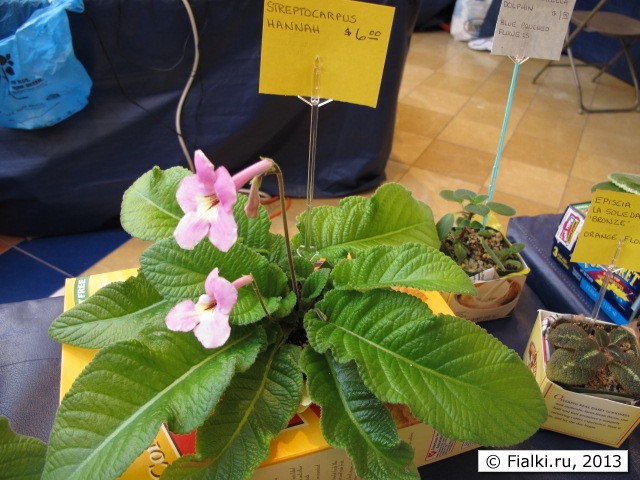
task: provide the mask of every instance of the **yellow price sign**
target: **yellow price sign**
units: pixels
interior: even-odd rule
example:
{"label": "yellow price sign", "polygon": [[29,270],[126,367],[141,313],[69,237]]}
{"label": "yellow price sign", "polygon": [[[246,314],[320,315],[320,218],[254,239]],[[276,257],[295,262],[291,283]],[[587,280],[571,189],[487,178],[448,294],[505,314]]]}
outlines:
{"label": "yellow price sign", "polygon": [[320,97],[368,106],[376,107],[395,11],[394,7],[344,0],[281,0],[277,1],[265,0],[264,10],[259,92],[268,94],[314,96],[314,68],[318,57],[321,70],[319,92]]}
{"label": "yellow price sign", "polygon": [[575,249],[570,260],[574,262],[609,265],[616,250],[619,240],[621,243],[621,248],[616,262],[616,266],[635,271],[640,271],[640,195],[628,193],[603,190],[597,190],[593,196],[585,222],[580,232]]}

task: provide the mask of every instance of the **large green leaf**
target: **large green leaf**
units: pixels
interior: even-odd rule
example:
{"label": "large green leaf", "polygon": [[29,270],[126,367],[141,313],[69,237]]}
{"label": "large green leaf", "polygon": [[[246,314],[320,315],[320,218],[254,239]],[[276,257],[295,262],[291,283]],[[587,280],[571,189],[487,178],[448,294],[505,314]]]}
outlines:
{"label": "large green leaf", "polygon": [[410,445],[399,440],[396,427],[389,412],[384,406],[365,386],[359,376],[354,363],[338,364],[327,352],[323,355],[317,353],[310,348],[305,348],[301,359],[302,367],[307,376],[307,385],[312,400],[322,407],[321,428],[324,437],[331,446],[346,450],[353,462],[358,476],[365,479],[396,480],[406,480],[419,478],[416,467],[412,465],[413,451]]}
{"label": "large green leaf", "polygon": [[162,323],[172,303],[165,301],[144,276],[140,275],[121,282],[114,282],[102,288],[82,303],[59,316],[52,324],[49,330],[50,336],[60,342],[86,348],[101,348],[116,342],[136,338],[141,330],[152,323]]}
{"label": "large green leaf", "polygon": [[361,253],[354,260],[344,260],[337,264],[332,273],[334,286],[339,289],[350,289],[362,291],[379,288],[388,288],[398,286],[410,287],[425,290],[432,290],[463,293],[475,293],[475,287],[468,276],[452,259],[436,249],[422,244],[406,244],[399,246],[380,246]]}
{"label": "large green leaf", "polygon": [[329,349],[340,363],[354,360],[367,387],[382,401],[407,404],[415,416],[449,438],[471,441],[486,445],[509,445],[517,443],[532,435],[546,418],[546,409],[537,383],[518,355],[474,323],[448,315],[430,315],[427,306],[416,298],[391,290],[376,290],[363,293],[333,290],[304,318],[310,346],[322,353]]}
{"label": "large green leaf", "polygon": [[180,219],[184,214],[176,199],[176,192],[181,180],[192,173],[183,167],[174,167],[164,171],[156,166],[135,181],[133,185],[127,189],[123,197],[121,212],[121,222],[124,229],[133,236],[144,240],[155,241],[172,236],[175,229]]}
{"label": "large green leaf", "polygon": [[[348,251],[354,253],[379,245],[399,245],[406,242],[424,243],[438,249],[440,243],[438,237],[431,209],[425,204],[412,197],[411,192],[398,184],[388,183],[379,188],[371,199],[359,197],[349,197],[340,202],[339,207],[318,207],[313,210],[311,226],[313,244],[317,248],[320,257],[326,258],[333,262],[345,257]],[[293,240],[296,245],[303,243],[306,230],[306,212],[299,217],[298,225],[299,233]]]}
{"label": "large green leaf", "polygon": [[261,355],[251,369],[235,376],[213,414],[197,431],[197,454],[184,457],[173,463],[163,475],[163,479],[212,479],[222,478],[230,480],[251,478],[254,471],[268,455],[271,441],[287,424],[299,405],[302,389],[302,374],[298,366],[299,350],[290,344],[278,349],[275,345]]}
{"label": "large green leaf", "polygon": [[265,331],[261,328],[235,330],[225,345],[217,349],[207,350],[200,345],[191,333],[181,334],[166,331],[147,338],[148,344],[132,341],[115,344],[100,351],[75,382],[63,400],[54,423],[43,479],[83,480],[98,478],[116,478],[153,440],[163,421],[167,421],[172,431],[186,433],[199,426],[209,415],[236,372],[248,369],[266,342]]}
{"label": "large green leaf", "polygon": [[[209,273],[217,266],[220,276],[232,281],[246,274],[252,274],[257,284],[269,312],[277,311],[281,300],[287,293],[287,278],[280,268],[246,246],[237,242],[228,252],[221,252],[208,242],[201,242],[192,250],[183,250],[172,238],[163,240],[153,245],[143,253],[140,259],[143,273],[165,299],[175,302],[189,298],[195,301],[204,293],[204,283]],[[251,285],[239,289],[238,302],[231,313],[231,322],[237,324],[248,324],[264,318],[265,314]]]}
{"label": "large green leaf", "polygon": [[0,477],[4,480],[40,480],[44,464],[47,446],[38,439],[17,434],[10,429],[8,419],[0,416]]}

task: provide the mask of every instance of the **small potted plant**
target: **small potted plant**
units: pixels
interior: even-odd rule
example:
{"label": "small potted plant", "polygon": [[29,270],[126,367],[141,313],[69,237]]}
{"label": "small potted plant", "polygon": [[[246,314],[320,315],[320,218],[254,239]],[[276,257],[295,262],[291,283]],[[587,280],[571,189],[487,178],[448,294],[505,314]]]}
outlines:
{"label": "small potted plant", "polygon": [[570,321],[561,318],[549,325],[546,336],[551,354],[546,366],[548,378],[565,388],[591,394],[609,397],[616,396],[624,398],[630,403],[637,403],[640,399],[640,363],[638,341],[631,331],[609,323],[592,321],[587,319]]}
{"label": "small potted plant", "polygon": [[558,432],[613,447],[619,447],[633,431],[640,421],[640,348],[637,325],[623,326],[588,318],[584,316],[539,310],[524,356],[525,362],[534,374],[544,396],[549,415],[542,428]]}
{"label": "small potted plant", "polygon": [[465,294],[453,294],[449,296],[449,303],[456,314],[468,319],[478,321],[505,317],[514,308],[523,287],[527,270],[525,262],[519,254],[524,248],[524,244],[520,243],[511,244],[501,232],[486,222],[491,213],[506,216],[513,216],[517,212],[512,207],[498,202],[488,201],[488,196],[464,189],[454,190],[444,190],[439,193],[442,198],[458,203],[460,207],[457,212],[444,215],[437,223],[438,234],[441,244],[440,249],[457,263],[473,280],[478,291],[476,296]]}

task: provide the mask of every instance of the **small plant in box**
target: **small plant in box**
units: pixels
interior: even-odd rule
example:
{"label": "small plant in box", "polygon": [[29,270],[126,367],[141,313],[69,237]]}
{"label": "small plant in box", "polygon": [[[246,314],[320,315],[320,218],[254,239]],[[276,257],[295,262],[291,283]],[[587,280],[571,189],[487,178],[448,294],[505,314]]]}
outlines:
{"label": "small plant in box", "polygon": [[630,397],[635,401],[640,400],[640,362],[637,338],[628,330],[618,326],[585,320],[578,322],[560,322],[553,325],[547,334],[548,341],[553,345],[554,350],[547,364],[547,377],[557,383],[574,387],[580,387],[588,391]]}
{"label": "small plant in box", "polygon": [[488,226],[477,218],[484,219],[491,213],[507,216],[513,216],[517,212],[512,207],[498,202],[487,201],[488,197],[465,189],[457,190],[444,190],[440,192],[440,196],[445,199],[460,204],[460,210],[455,213],[449,213],[443,216],[436,225],[441,243],[441,250],[456,261],[470,276],[494,267],[500,276],[519,271],[523,266],[523,262],[518,253],[524,249],[524,243],[510,244],[502,233]]}

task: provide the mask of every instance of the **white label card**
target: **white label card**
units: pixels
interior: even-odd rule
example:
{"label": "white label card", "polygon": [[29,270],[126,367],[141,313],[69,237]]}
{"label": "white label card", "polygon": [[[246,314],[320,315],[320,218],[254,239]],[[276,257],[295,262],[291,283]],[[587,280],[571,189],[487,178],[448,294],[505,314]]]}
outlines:
{"label": "white label card", "polygon": [[519,58],[536,58],[552,60],[559,60],[569,23],[576,0],[502,0],[494,35],[492,54],[508,56]]}

